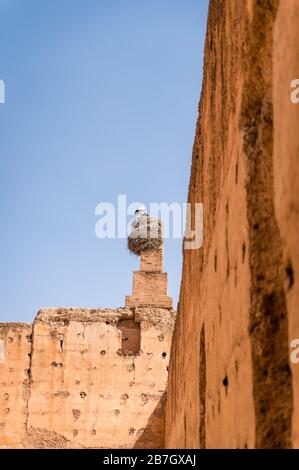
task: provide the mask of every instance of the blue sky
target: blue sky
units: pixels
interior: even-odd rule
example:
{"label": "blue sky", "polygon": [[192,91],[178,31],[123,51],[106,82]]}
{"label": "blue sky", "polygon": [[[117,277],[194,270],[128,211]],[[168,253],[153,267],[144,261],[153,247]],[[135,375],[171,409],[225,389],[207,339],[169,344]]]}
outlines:
{"label": "blue sky", "polygon": [[[131,293],[132,271],[138,269],[138,258],[128,252],[125,239],[98,239],[95,234],[95,207],[101,202],[116,203],[118,194],[126,194],[128,202],[186,202],[193,141],[201,86],[203,53],[208,0],[0,0],[0,77],[6,84],[6,103],[0,105],[0,183],[1,187],[0,210],[1,221],[0,230],[0,321],[32,321],[39,308],[50,306],[114,307],[123,305],[125,295]],[[169,293],[177,303],[181,276],[181,239],[165,241],[165,268],[169,276]]]}

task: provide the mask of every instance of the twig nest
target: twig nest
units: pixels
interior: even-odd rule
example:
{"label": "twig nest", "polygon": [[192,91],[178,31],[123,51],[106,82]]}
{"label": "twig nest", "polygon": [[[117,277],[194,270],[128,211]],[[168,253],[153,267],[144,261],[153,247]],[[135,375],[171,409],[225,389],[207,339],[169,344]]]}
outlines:
{"label": "twig nest", "polygon": [[162,226],[161,222],[158,218],[154,218],[147,215],[139,216],[132,221],[132,230],[128,237],[128,249],[136,255],[140,255],[142,251],[156,249],[160,248],[162,246],[163,242]]}

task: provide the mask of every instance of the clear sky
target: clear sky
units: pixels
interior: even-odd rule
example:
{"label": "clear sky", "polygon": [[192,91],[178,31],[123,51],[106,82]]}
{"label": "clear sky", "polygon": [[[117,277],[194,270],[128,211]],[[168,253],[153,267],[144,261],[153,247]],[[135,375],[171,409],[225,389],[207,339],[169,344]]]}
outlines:
{"label": "clear sky", "polygon": [[[125,239],[99,240],[95,234],[95,206],[101,202],[117,203],[117,194],[126,194],[128,202],[185,202],[187,193],[197,110],[201,87],[203,52],[208,0],[0,0],[0,79],[4,80],[6,88],[6,103],[0,105],[0,183],[1,187],[0,210],[1,219],[0,232],[0,321],[32,321],[39,308],[49,306],[123,307],[125,295],[131,293],[132,271],[138,268],[138,258],[128,252]],[[169,293],[177,303],[181,276],[181,240],[176,239],[165,242],[165,268],[169,276]]]}

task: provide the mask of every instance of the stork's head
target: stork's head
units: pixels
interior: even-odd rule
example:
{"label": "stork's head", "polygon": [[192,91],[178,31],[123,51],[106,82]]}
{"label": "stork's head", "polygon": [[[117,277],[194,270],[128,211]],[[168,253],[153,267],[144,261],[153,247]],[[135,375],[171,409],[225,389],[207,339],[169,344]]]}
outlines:
{"label": "stork's head", "polygon": [[143,205],[139,206],[135,211],[135,215],[137,216],[146,215],[146,207]]}

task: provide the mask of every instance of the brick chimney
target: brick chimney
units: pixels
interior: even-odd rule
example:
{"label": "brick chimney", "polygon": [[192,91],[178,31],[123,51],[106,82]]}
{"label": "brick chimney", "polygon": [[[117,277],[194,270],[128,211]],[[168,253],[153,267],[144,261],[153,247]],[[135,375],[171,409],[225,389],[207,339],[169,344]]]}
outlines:
{"label": "brick chimney", "polygon": [[140,270],[133,272],[133,290],[131,296],[126,296],[125,303],[126,307],[152,306],[162,308],[172,308],[172,298],[168,296],[167,290],[168,286],[168,282],[167,273],[163,272],[163,247],[162,248],[142,250],[140,257]]}

